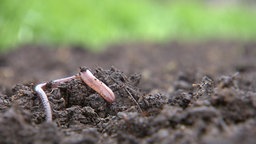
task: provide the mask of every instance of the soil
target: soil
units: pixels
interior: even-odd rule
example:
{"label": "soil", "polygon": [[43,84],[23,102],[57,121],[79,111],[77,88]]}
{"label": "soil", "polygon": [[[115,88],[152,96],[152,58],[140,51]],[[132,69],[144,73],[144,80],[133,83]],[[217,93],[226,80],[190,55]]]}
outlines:
{"label": "soil", "polygon": [[[256,43],[252,42],[223,41],[193,42],[177,42],[173,41],[165,44],[151,43],[144,43],[122,44],[110,46],[104,51],[100,53],[93,53],[79,46],[61,47],[42,45],[24,45],[0,56],[0,143],[16,144],[21,143],[30,143],[37,144],[46,143],[59,144],[99,143],[110,144],[120,143],[133,144],[140,143],[144,144],[195,143],[210,144],[219,143],[228,144],[255,143],[256,137]],[[47,82],[57,79],[77,74],[81,66],[87,66],[94,75],[112,89],[116,97],[115,102],[111,104],[106,101],[97,93],[79,79],[68,81],[55,88],[47,87],[45,91],[49,99],[53,114],[53,122],[45,122],[45,115],[41,100],[33,89],[38,83]]]}

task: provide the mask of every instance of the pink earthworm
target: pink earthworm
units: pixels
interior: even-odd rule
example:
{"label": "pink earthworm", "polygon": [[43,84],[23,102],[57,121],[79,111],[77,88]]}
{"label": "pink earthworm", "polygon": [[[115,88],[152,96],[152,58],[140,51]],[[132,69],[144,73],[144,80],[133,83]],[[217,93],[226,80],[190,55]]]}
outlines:
{"label": "pink earthworm", "polygon": [[[76,75],[51,81],[51,87],[56,87],[62,83],[75,79],[81,78],[86,84],[98,93],[99,93],[101,97],[105,99],[107,102],[111,103],[115,101],[115,96],[112,90],[102,82],[95,77],[87,68],[81,68],[80,73]],[[52,112],[50,104],[47,96],[44,90],[47,84],[48,83],[41,83],[37,85],[36,84],[35,90],[40,98],[42,102],[46,116],[46,121],[48,122],[52,122]]]}
{"label": "pink earthworm", "polygon": [[115,96],[112,90],[101,81],[96,78],[88,69],[81,69],[81,72],[79,73],[82,80],[90,87],[102,96],[107,102],[112,103],[115,101]]}

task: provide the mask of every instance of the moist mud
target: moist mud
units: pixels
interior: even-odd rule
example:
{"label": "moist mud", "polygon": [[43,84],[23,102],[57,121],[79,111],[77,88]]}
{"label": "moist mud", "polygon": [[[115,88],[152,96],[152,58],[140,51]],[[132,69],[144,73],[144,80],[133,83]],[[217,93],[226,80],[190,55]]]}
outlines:
{"label": "moist mud", "polygon": [[[256,139],[256,133],[255,129],[256,123],[256,43],[222,42],[214,41],[204,43],[181,43],[175,42],[164,44],[152,44],[148,43],[119,45],[111,47],[106,51],[98,54],[92,53],[77,47],[62,49],[53,49],[43,46],[24,46],[11,52],[1,55],[0,76],[1,80],[0,85],[0,143],[107,143],[210,143],[254,143]],[[115,102],[111,104],[104,100],[101,96],[79,79],[66,82],[55,88],[48,87],[45,91],[49,99],[53,114],[53,123],[46,123],[44,110],[40,99],[34,90],[36,84],[76,74],[80,66],[88,66],[94,75],[112,89],[116,96]],[[36,52],[42,54],[36,56]]]}

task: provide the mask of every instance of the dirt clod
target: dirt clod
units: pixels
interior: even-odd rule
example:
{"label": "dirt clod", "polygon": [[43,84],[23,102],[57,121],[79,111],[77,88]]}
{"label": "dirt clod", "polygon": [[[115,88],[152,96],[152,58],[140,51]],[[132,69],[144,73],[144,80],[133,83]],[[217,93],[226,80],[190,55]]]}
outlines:
{"label": "dirt clod", "polygon": [[[120,143],[134,144],[138,143],[147,144],[170,143],[200,143],[204,144],[223,143],[231,144],[246,143],[255,143],[256,139],[256,62],[255,43],[224,42],[213,41],[204,43],[183,43],[175,42],[163,44],[152,44],[148,43],[138,44],[116,45],[104,52],[96,54],[79,48],[53,49],[42,46],[24,46],[11,52],[0,55],[0,60],[5,63],[0,64],[0,143],[62,143],[66,144],[93,143],[115,144]],[[56,87],[51,85],[52,80],[76,74],[81,66],[86,66],[100,80],[104,83],[114,92],[116,99],[113,103],[109,103],[80,79],[76,79],[63,83]],[[48,82],[45,90],[51,106],[53,115],[53,123],[45,122],[45,114],[42,103],[34,90],[35,85],[42,82]],[[68,55],[64,58],[60,55],[63,51]],[[35,57],[39,53],[43,54]]]}

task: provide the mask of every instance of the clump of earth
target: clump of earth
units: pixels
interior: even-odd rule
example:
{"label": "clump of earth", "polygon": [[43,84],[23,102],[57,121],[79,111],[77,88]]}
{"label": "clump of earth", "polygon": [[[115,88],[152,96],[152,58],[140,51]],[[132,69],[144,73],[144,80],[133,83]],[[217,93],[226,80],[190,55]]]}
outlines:
{"label": "clump of earth", "polygon": [[[210,41],[197,43],[172,42],[163,44],[149,43],[124,44],[109,46],[106,50],[96,54],[78,46],[62,47],[56,48],[52,46],[25,45],[0,55],[0,143],[62,143],[72,144],[85,143],[102,143],[106,144],[123,143],[132,144],[141,143],[145,144],[172,143],[197,143],[208,144],[221,143],[226,144],[255,143],[256,137],[256,43],[250,42],[218,41]],[[87,66],[97,78],[103,82],[114,92],[116,99],[113,103],[108,103],[95,91],[79,79],[68,81],[55,88],[47,87],[45,91],[48,97],[53,112],[53,122],[45,122],[46,117],[42,103],[34,89],[37,84],[77,74],[81,66]]]}

